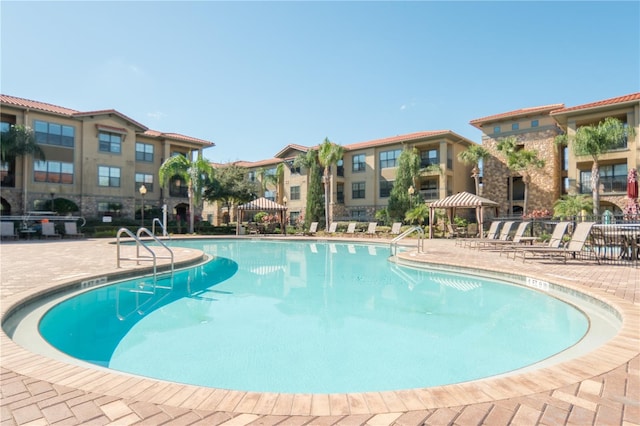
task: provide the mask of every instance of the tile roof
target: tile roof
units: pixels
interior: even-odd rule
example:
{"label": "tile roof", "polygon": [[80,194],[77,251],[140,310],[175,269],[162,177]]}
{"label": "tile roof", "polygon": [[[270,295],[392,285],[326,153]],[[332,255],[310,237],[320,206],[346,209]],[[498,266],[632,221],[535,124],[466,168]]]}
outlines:
{"label": "tile roof", "polygon": [[12,96],[0,94],[0,103],[22,108],[38,110],[50,113],[71,116],[79,112],[79,111],[50,104]]}
{"label": "tile roof", "polygon": [[513,118],[525,116],[536,115],[546,113],[563,108],[565,104],[551,104],[549,105],[539,106],[535,107],[523,108],[511,111],[475,119],[470,121],[471,125],[477,128],[481,128],[482,124]]}
{"label": "tile roof", "polygon": [[63,115],[72,118],[77,118],[100,115],[116,115],[128,122],[139,128],[146,136],[159,138],[162,137],[175,140],[211,146],[216,146],[213,142],[208,141],[175,133],[165,133],[149,129],[147,127],[114,109],[110,109],[91,111],[79,111],[50,104],[12,96],[0,94],[0,104],[10,105],[20,108],[37,110],[49,113]]}
{"label": "tile roof", "polygon": [[428,131],[418,132],[390,137],[369,141],[350,144],[343,146],[346,151],[348,151],[378,146],[401,142],[408,142],[421,139],[449,134],[453,135],[462,139],[466,139],[449,130],[438,130],[436,131]]}
{"label": "tile roof", "polygon": [[615,105],[622,104],[629,102],[636,102],[640,101],[640,92],[635,93],[617,97],[575,106],[561,109],[553,111],[551,115],[563,114],[574,111],[595,108]]}

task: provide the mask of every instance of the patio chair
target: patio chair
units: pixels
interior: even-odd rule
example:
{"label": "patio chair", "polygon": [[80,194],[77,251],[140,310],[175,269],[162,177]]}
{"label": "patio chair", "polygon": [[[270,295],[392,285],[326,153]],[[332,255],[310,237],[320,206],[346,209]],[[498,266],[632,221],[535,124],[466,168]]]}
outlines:
{"label": "patio chair", "polygon": [[502,241],[506,242],[509,241],[510,235],[511,230],[515,222],[513,221],[506,221],[503,225],[497,238],[493,238],[477,239],[471,243],[471,248],[476,248],[485,247],[495,241]]}
{"label": "patio chair", "polygon": [[[581,252],[582,252],[590,235],[594,222],[580,222],[576,227],[567,245],[556,248],[548,247],[525,247],[518,250],[523,254],[523,263],[526,257],[526,253],[548,257],[562,257],[564,264],[569,256],[575,257]],[[600,256],[595,252],[597,262],[600,263]]]}
{"label": "patio chair", "polygon": [[546,244],[537,246],[527,247],[511,247],[514,254],[514,259],[521,250],[519,249],[536,248],[536,247],[543,248],[559,248],[562,244],[564,236],[571,222],[558,222],[554,227],[554,229],[549,240]]}
{"label": "patio chair", "polygon": [[356,227],[356,222],[350,222],[348,225],[346,232],[347,235],[355,235]]}
{"label": "patio chair", "polygon": [[78,232],[76,222],[65,222],[64,224],[65,232],[64,236],[66,237],[73,238],[80,238],[84,237],[84,233]]}
{"label": "patio chair", "polygon": [[337,228],[338,222],[332,222],[329,227],[328,233],[333,235],[334,234],[337,232]]}
{"label": "patio chair", "polygon": [[304,234],[307,235],[312,236],[316,234],[318,226],[318,222],[312,222],[310,225],[309,230]]}
{"label": "patio chair", "polygon": [[63,236],[56,231],[54,223],[50,222],[45,222],[40,225],[42,225],[41,230],[41,237],[46,238],[60,238]]}
{"label": "patio chair", "polygon": [[399,235],[401,231],[402,222],[396,222],[392,224],[391,232],[391,235]]}
{"label": "patio chair", "polygon": [[[502,221],[493,221],[490,226],[488,230],[484,236],[484,238],[491,240],[495,240],[497,238],[499,229],[502,224]],[[477,238],[460,238],[456,240],[456,245],[467,246],[468,243],[469,247],[471,245],[479,239]]]}
{"label": "patio chair", "polygon": [[[498,240],[489,240],[484,243],[486,245],[482,248],[492,249],[496,249],[498,248],[502,250],[503,247],[512,246],[526,242],[530,242],[535,238],[531,237],[525,237],[524,234],[530,223],[531,222],[521,222],[518,226],[512,238],[510,237],[508,231],[506,234],[506,238],[503,239],[503,233]],[[503,228],[503,229],[510,223],[507,222]],[[508,227],[511,228],[513,223]]]}
{"label": "patio chair", "polygon": [[370,222],[368,225],[368,227],[366,233],[367,236],[376,236],[376,234],[377,222]]}
{"label": "patio chair", "polygon": [[7,221],[5,222],[1,222],[0,235],[1,238],[5,238],[18,239],[18,234],[17,234],[15,229],[14,222],[11,222]]}

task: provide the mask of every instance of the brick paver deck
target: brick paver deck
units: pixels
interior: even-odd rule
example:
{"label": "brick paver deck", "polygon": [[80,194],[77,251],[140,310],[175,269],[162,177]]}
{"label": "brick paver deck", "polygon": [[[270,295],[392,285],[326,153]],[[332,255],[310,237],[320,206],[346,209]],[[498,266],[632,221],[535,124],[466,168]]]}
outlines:
{"label": "brick paver deck", "polygon": [[[1,335],[1,425],[129,425],[133,424],[160,425],[392,425],[640,425],[640,269],[569,260],[567,265],[552,261],[515,261],[492,252],[458,248],[452,240],[427,240],[424,253],[404,253],[403,261],[432,263],[528,276],[580,290],[615,307],[623,317],[623,329],[614,339],[585,356],[534,372],[455,385],[403,391],[321,395],[277,394],[230,391],[183,385],[95,370],[68,364],[29,352],[12,341],[3,331]],[[115,248],[105,240],[51,241],[3,242],[0,248],[2,318],[27,298],[40,294],[47,289],[114,274],[135,274],[150,266],[129,262],[121,269],[115,269]],[[196,250],[177,249],[177,261],[185,263],[200,259],[203,255]]]}

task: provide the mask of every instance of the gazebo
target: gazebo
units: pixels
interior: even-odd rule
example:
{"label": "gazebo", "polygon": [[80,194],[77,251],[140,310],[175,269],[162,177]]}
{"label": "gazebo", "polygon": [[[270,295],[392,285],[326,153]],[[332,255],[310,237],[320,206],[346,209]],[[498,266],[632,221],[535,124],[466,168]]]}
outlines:
{"label": "gazebo", "polygon": [[495,208],[497,217],[499,203],[467,192],[461,192],[436,201],[429,204],[430,217],[429,226],[429,238],[433,238],[433,225],[435,213],[435,209],[439,208],[446,209],[449,220],[451,223],[457,209],[475,209],[477,223],[479,224],[480,238],[483,238],[483,225],[484,217],[483,208],[488,207]]}
{"label": "gazebo", "polygon": [[236,235],[239,235],[240,227],[244,212],[265,212],[277,215],[284,235],[286,235],[286,225],[285,220],[287,207],[265,198],[261,197],[247,203],[238,206],[238,217],[236,229]]}

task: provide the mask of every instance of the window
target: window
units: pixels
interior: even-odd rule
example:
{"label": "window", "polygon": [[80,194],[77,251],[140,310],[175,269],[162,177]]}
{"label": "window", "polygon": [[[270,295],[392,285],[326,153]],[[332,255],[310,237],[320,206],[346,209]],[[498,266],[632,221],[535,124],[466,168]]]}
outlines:
{"label": "window", "polygon": [[98,202],[98,216],[114,216],[119,217],[122,209],[122,204],[118,202]]}
{"label": "window", "polygon": [[501,127],[499,126],[495,126],[493,130],[495,134],[496,133],[500,133],[501,131]]}
{"label": "window", "polygon": [[107,187],[120,187],[120,174],[121,176],[120,168],[116,167],[100,166],[98,168],[98,186]]}
{"label": "window", "polygon": [[254,171],[249,171],[247,175],[247,178],[249,182],[256,182],[256,172]]}
{"label": "window", "polygon": [[512,130],[518,130],[519,128],[519,123],[513,123],[512,126]]}
{"label": "window", "polygon": [[439,165],[439,149],[433,149],[429,150],[420,152],[421,162],[421,167],[427,167],[433,165]]}
{"label": "window", "polygon": [[390,196],[390,193],[393,187],[394,182],[393,181],[381,180],[380,183],[380,197],[382,198],[386,198]]}
{"label": "window", "polygon": [[300,216],[300,212],[298,211],[294,212],[290,212],[289,219],[289,225],[295,226],[297,223]]}
{"label": "window", "polygon": [[178,176],[171,177],[169,188],[169,195],[172,197],[177,197],[188,198],[188,187],[186,182],[182,178]]}
{"label": "window", "polygon": [[420,187],[420,191],[425,200],[436,200],[439,198],[438,183],[438,179],[429,179],[422,182]]}
{"label": "window", "polygon": [[144,185],[148,192],[152,192],[153,190],[153,183],[154,179],[152,174],[136,173],[135,176],[135,190],[138,191],[140,187],[144,184]]}
{"label": "window", "polygon": [[534,128],[539,126],[539,120],[532,120],[531,123],[531,127]]}
{"label": "window", "polygon": [[153,162],[154,160],[154,146],[151,144],[147,144],[136,142],[136,161]]}
{"label": "window", "polygon": [[398,150],[386,151],[380,153],[380,168],[391,168],[397,166],[397,160],[401,153],[401,149],[396,149]]}
{"label": "window", "polygon": [[[626,192],[628,170],[626,163],[620,164],[600,166],[600,178],[599,183],[604,193],[615,192]],[[591,176],[591,171],[580,171],[580,193],[592,193]]]}
{"label": "window", "polygon": [[34,182],[44,182],[68,184],[73,184],[74,166],[72,163],[67,163],[56,161],[34,161]]}
{"label": "window", "polygon": [[290,200],[300,200],[301,195],[300,190],[300,186],[291,186],[290,189]]}
{"label": "window", "polygon": [[366,166],[365,163],[365,155],[363,154],[356,154],[358,155],[353,155],[352,160],[352,171],[355,172],[360,172],[365,171]]}
{"label": "window", "polygon": [[337,176],[342,177],[344,177],[344,163],[343,159],[339,159],[337,163]]}
{"label": "window", "polygon": [[71,126],[68,126],[36,120],[34,122],[36,141],[41,144],[54,145],[66,147],[74,147],[75,128]]}
{"label": "window", "polygon": [[120,153],[121,151],[122,136],[120,134],[110,133],[105,132],[101,131],[99,134],[99,150],[103,152]]}
{"label": "window", "polygon": [[364,199],[365,197],[365,182],[355,182],[353,183],[352,184],[352,198],[355,199]]}
{"label": "window", "polygon": [[344,202],[344,184],[342,183],[337,183],[336,188],[336,193],[337,203],[343,204]]}
{"label": "window", "polygon": [[266,190],[264,194],[264,198],[265,198],[271,201],[275,201],[275,197],[276,193],[275,191],[267,190]]}
{"label": "window", "polygon": [[358,209],[353,209],[355,210],[351,210],[350,215],[351,218],[356,219],[364,220],[368,218],[366,210]]}

